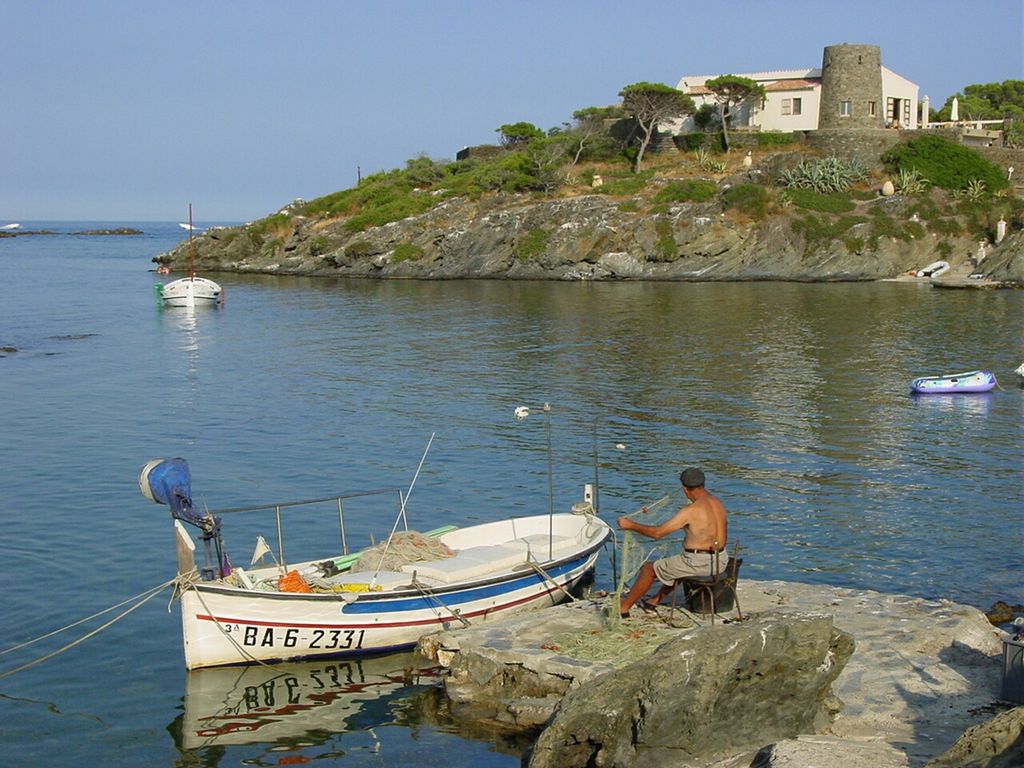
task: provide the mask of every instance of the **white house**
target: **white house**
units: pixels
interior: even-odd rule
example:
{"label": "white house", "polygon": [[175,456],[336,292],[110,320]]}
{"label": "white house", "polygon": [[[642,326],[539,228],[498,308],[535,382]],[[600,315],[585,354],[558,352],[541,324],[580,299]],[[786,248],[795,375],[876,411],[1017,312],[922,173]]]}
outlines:
{"label": "white house", "polygon": [[[818,128],[822,80],[822,68],[811,68],[734,74],[759,82],[765,89],[765,98],[761,103],[745,105],[733,115],[730,125],[756,130],[789,132],[814,130]],[[916,129],[918,125],[917,107],[919,86],[883,66],[881,66],[882,104],[867,103],[867,110],[879,110],[879,127],[890,126],[894,119],[903,129]],[[720,75],[687,76],[681,78],[676,87],[693,98],[697,109],[704,104],[717,105],[705,82]],[[697,130],[692,115],[672,125],[666,124],[665,128],[674,133],[683,133]]]}

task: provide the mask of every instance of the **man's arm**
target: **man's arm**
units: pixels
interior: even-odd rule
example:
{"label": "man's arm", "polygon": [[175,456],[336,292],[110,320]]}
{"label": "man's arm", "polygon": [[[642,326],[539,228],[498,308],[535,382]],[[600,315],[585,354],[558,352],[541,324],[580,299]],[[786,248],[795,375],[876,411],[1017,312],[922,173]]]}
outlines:
{"label": "man's arm", "polygon": [[690,510],[688,506],[682,508],[671,518],[656,526],[646,525],[632,520],[626,516],[620,517],[618,521],[619,527],[624,530],[631,530],[650,538],[658,540],[685,527],[690,521]]}

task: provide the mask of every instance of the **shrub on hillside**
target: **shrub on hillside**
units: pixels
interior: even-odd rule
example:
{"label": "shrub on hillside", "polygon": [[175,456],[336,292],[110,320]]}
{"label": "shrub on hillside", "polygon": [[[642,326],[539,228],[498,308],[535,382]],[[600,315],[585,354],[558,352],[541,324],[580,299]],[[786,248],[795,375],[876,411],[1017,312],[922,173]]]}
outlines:
{"label": "shrub on hillside", "polygon": [[731,187],[722,194],[722,201],[725,208],[738,211],[754,219],[763,219],[767,212],[768,203],[770,198],[768,192],[760,185],[748,183],[743,183]]}
{"label": "shrub on hillside", "polygon": [[400,263],[406,261],[420,259],[424,254],[424,249],[417,245],[410,243],[400,243],[394,247],[391,259],[391,263]]}
{"label": "shrub on hillside", "polygon": [[796,139],[795,134],[791,132],[768,131],[755,134],[758,147],[770,147],[787,146],[795,143]]}
{"label": "shrub on hillside", "polygon": [[971,181],[983,181],[986,189],[992,192],[1005,188],[1007,182],[1001,169],[970,148],[934,135],[924,135],[909,140],[895,147],[882,156],[882,161],[892,173],[903,171],[910,172],[915,170],[932,184],[941,188],[954,191],[967,189]]}
{"label": "shrub on hillside", "polygon": [[698,179],[688,179],[686,180],[670,182],[655,195],[654,201],[658,203],[685,202],[700,202],[709,200],[715,197],[718,191],[717,185],[710,180]]}
{"label": "shrub on hillside", "polygon": [[538,257],[543,254],[546,248],[551,232],[541,229],[533,229],[528,231],[517,239],[513,247],[513,254],[519,261],[524,262]]}
{"label": "shrub on hillside", "polygon": [[825,194],[810,189],[795,188],[787,190],[784,194],[795,205],[802,208],[821,212],[838,214],[850,212],[855,208],[855,204],[847,197],[839,193]]}

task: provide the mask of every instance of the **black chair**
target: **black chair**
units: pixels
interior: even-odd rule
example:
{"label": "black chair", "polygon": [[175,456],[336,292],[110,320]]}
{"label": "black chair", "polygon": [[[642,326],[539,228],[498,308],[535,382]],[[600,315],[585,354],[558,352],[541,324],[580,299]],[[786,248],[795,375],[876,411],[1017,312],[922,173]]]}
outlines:
{"label": "black chair", "polygon": [[[737,591],[738,573],[743,561],[739,556],[740,547],[737,541],[730,557],[727,552],[716,553],[711,560],[710,573],[706,576],[689,576],[676,580],[670,615],[670,623],[674,614],[679,586],[683,587],[687,610],[693,614],[710,614],[712,625],[718,615],[735,609],[737,614],[736,622],[744,620],[740,606]],[[728,555],[725,567],[721,568],[722,554]]]}

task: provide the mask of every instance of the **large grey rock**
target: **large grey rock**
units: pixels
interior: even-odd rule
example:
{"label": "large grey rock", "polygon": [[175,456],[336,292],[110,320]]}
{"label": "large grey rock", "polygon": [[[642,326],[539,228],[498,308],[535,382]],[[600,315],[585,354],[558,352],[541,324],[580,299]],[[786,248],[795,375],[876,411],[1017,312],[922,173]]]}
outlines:
{"label": "large grey rock", "polygon": [[926,768],[1019,768],[1024,765],[1024,706],[1019,706],[1002,713],[987,722],[969,728],[946,753],[926,763]]}
{"label": "large grey rock", "polygon": [[829,689],[853,651],[853,637],[834,628],[829,615],[765,615],[746,623],[699,627],[663,644],[652,657],[608,673],[569,693],[537,742],[529,760],[529,768],[568,768],[572,766],[664,766],[705,765],[714,758],[826,727],[840,706]]}
{"label": "large grey rock", "polygon": [[567,692],[613,669],[610,663],[581,660],[559,652],[559,638],[584,636],[603,629],[606,621],[595,604],[584,602],[545,610],[465,629],[436,633],[422,638],[418,646],[418,652],[450,669],[444,687],[453,712],[463,718],[501,722],[506,727],[531,730],[549,719]]}

